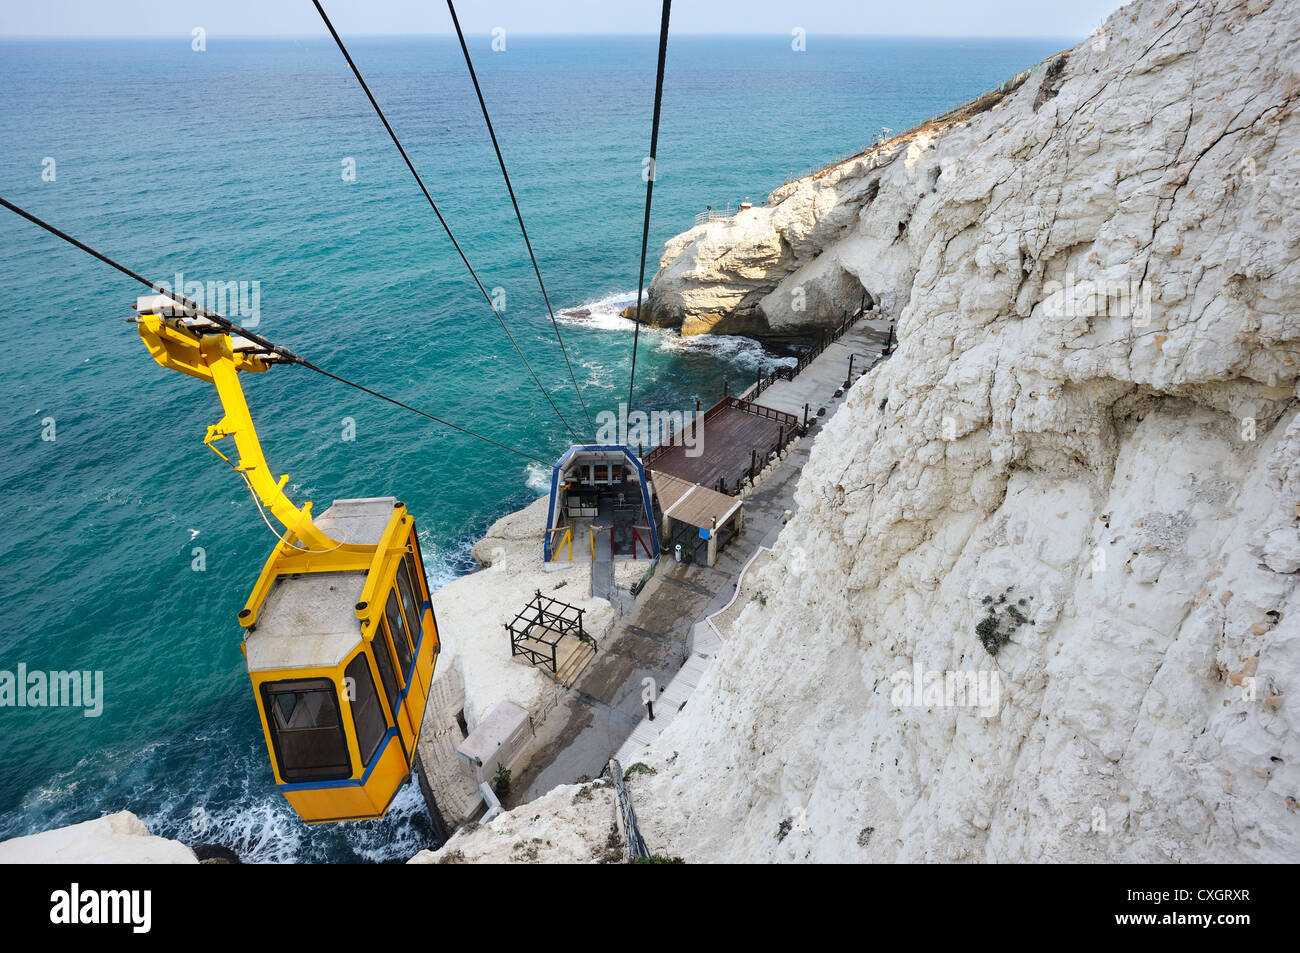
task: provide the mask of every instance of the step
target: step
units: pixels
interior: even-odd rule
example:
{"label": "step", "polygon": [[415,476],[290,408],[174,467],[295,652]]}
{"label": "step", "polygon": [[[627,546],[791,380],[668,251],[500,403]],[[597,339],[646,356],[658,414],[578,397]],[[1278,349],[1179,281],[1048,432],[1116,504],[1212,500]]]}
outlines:
{"label": "step", "polygon": [[588,643],[583,643],[580,647],[574,650],[554,674],[555,680],[567,689],[573,685],[595,655],[595,648]]}

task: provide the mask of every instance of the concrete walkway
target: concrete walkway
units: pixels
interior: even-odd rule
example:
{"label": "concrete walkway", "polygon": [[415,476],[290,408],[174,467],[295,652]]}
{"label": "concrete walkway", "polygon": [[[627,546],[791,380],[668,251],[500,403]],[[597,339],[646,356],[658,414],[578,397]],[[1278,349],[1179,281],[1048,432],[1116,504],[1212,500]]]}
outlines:
{"label": "concrete walkway", "polygon": [[688,619],[690,653],[681,667],[663,687],[656,704],[654,721],[644,717],[635,726],[614,755],[625,765],[637,761],[637,752],[661,733],[684,707],[703,676],[714,654],[723,647],[723,639],[707,624],[707,617],[725,608],[732,599],[742,581],[741,573],[758,551],[774,543],[785,523],[784,512],[794,509],[793,494],[810,449],[812,433],[785,458],[777,469],[767,476],[745,502],[745,532],[721,553],[712,569],[703,566],[673,567],[663,583],[671,586],[672,573],[689,567],[692,580],[713,593]]}
{"label": "concrete walkway", "polygon": [[610,550],[610,535],[613,531],[611,527],[603,525],[595,528],[592,549],[592,576],[591,589],[593,597],[600,598],[613,602],[615,586],[613,560]]}
{"label": "concrete walkway", "polygon": [[[802,417],[805,403],[810,404],[812,416],[823,406],[827,411],[777,470],[769,474],[745,502],[745,540],[729,547],[714,567],[728,578],[692,623],[691,654],[659,696],[654,719],[642,718],[614,756],[626,766],[636,761],[642,749],[661,734],[684,707],[703,676],[713,655],[724,645],[728,624],[745,607],[740,596],[746,575],[762,565],[785,523],[784,512],[796,510],[793,495],[816,435],[845,398],[834,394],[842,389],[849,370],[849,354],[854,354],[853,375],[855,380],[880,360],[890,324],[889,320],[864,320],[835,342],[792,381],[778,381],[767,388],[755,402]],[[709,624],[709,616],[726,612],[718,627]]]}
{"label": "concrete walkway", "polygon": [[830,410],[828,402],[836,390],[842,388],[849,374],[851,357],[854,380],[871,367],[879,357],[887,337],[890,321],[868,318],[857,323],[838,340],[833,343],[793,380],[775,382],[754,399],[756,403],[794,415],[802,421],[805,405],[810,406],[810,415],[815,415],[822,406]]}
{"label": "concrete walkway", "polygon": [[[625,765],[635,761],[641,748],[659,735],[685,706],[723,641],[705,620],[732,602],[746,565],[763,547],[771,548],[785,523],[785,512],[794,510],[793,494],[817,432],[844,399],[833,395],[844,386],[849,354],[855,354],[854,378],[873,365],[884,343],[888,322],[867,319],[830,346],[793,381],[778,381],[762,393],[756,402],[802,416],[804,402],[827,411],[794,450],[765,477],[745,501],[745,530],[720,551],[713,567],[676,563],[666,554],[657,573],[616,623],[589,668],[538,728],[533,747],[517,772],[508,808],[532,800],[556,786],[598,776],[614,753]],[[656,698],[654,721],[648,719],[642,697],[644,679],[653,679]],[[631,598],[619,591],[615,597]]]}

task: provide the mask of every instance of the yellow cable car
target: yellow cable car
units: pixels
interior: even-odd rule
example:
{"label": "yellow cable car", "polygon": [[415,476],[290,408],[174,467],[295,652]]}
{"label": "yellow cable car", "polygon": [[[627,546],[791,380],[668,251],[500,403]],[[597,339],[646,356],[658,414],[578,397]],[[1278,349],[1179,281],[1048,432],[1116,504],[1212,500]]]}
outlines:
{"label": "yellow cable car", "polygon": [[[138,331],[158,364],[215,384],[226,416],[208,431],[204,442],[230,464],[285,529],[238,618],[245,631],[242,645],[277,786],[304,822],[315,823],[381,817],[412,772],[426,701],[440,644],[413,518],[395,498],[341,499],[313,521],[310,501],[297,508],[283,492],[289,475],[274,479],[265,460],[237,374],[263,372],[283,360],[260,344],[230,333],[203,317],[173,317],[185,310],[166,295],[150,295],[137,300]],[[233,438],[239,462],[232,461],[216,445],[227,436]]]}

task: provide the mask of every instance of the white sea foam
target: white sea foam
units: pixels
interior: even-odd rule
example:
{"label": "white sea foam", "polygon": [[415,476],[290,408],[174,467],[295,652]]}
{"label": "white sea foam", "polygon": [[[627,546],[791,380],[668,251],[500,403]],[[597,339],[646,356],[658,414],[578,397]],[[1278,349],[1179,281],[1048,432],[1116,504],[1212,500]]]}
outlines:
{"label": "white sea foam", "polygon": [[472,554],[473,539],[462,539],[449,545],[438,545],[423,530],[419,536],[430,593],[436,592],[449,583],[477,569],[478,565]]}
{"label": "white sea foam", "polygon": [[[617,293],[598,300],[571,308],[565,308],[556,312],[557,322],[604,330],[625,331],[633,329],[635,322],[620,315],[625,308],[636,305],[636,291]],[[578,312],[580,311],[590,312],[585,316],[573,316],[565,312]]]}
{"label": "white sea foam", "polygon": [[527,464],[526,486],[539,496],[549,494],[552,475],[552,468],[535,462]]}
{"label": "white sea foam", "polygon": [[[756,373],[761,369],[766,371],[779,366],[793,366],[798,362],[794,356],[772,356],[756,339],[735,335],[718,335],[708,334],[682,338],[675,329],[642,327],[642,336],[658,350],[667,353],[675,351],[707,351],[741,369]],[[621,316],[622,310],[636,304],[635,291],[618,293],[572,308],[564,308],[565,312],[587,311],[587,316],[575,317],[557,312],[557,319],[563,323],[602,330],[627,332],[634,328],[636,322]],[[611,367],[582,361],[582,366],[589,371],[588,383],[594,385],[609,383]]]}
{"label": "white sea foam", "polygon": [[656,345],[657,349],[664,352],[688,350],[709,352],[741,369],[756,372],[761,369],[767,371],[779,366],[794,366],[798,360],[792,356],[776,356],[769,353],[758,340],[742,336],[705,334],[686,338],[675,335],[662,336]]}
{"label": "white sea foam", "polygon": [[417,781],[414,777],[395,795],[385,818],[380,821],[365,821],[344,825],[344,837],[350,848],[364,860],[376,863],[403,861],[432,846],[422,826],[427,809]]}

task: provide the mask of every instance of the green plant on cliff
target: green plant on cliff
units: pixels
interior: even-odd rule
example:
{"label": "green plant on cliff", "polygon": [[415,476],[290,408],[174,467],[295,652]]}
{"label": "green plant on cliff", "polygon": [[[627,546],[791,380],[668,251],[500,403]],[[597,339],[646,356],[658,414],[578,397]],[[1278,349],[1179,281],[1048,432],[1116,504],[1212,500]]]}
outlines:
{"label": "green plant on cliff", "polygon": [[1009,642],[1016,629],[1025,624],[1035,624],[1017,607],[1026,604],[1025,598],[1009,603],[1006,597],[1015,586],[1008,588],[996,598],[991,595],[983,597],[980,604],[987,614],[976,624],[975,633],[986,650],[992,656],[996,657],[1002,647]]}
{"label": "green plant on cliff", "polygon": [[506,767],[502,764],[498,762],[498,766],[492,780],[492,787],[498,797],[502,797],[509,793],[511,782],[511,770]]}

